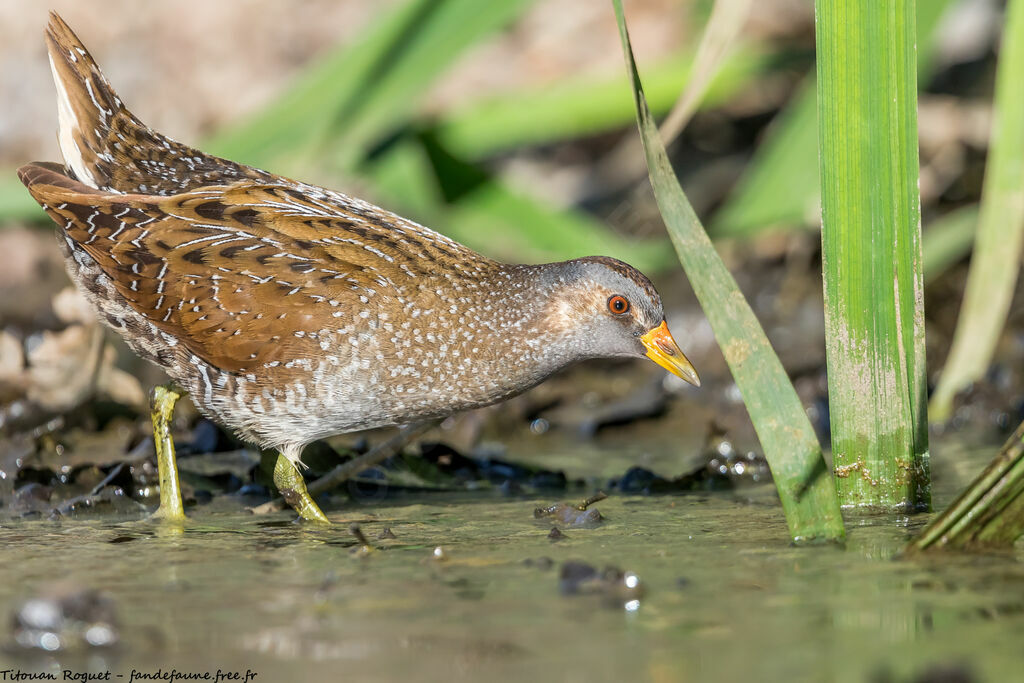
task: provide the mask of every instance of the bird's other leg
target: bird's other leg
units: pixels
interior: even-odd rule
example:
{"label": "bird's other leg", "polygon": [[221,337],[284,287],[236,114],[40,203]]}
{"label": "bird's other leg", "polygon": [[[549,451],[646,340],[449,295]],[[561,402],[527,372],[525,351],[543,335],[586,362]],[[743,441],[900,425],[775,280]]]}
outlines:
{"label": "bird's other leg", "polygon": [[290,451],[286,448],[279,455],[275,465],[273,477],[275,485],[286,502],[299,514],[302,519],[323,523],[329,523],[328,519],[308,493],[304,479],[297,467],[297,451],[294,459],[285,454]]}
{"label": "bird's other leg", "polygon": [[187,392],[171,383],[154,387],[150,396],[151,414],[159,478],[160,504],[153,517],[166,520],[179,522],[185,519],[180,483],[176,462],[175,451],[171,430],[171,423],[174,407],[178,399]]}

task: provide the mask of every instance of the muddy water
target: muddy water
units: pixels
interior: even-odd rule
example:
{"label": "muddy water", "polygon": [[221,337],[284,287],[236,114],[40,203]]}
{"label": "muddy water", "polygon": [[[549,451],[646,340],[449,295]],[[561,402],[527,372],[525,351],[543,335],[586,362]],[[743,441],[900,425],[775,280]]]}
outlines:
{"label": "muddy water", "polygon": [[[60,590],[99,588],[111,597],[117,610],[121,642],[115,647],[37,654],[0,650],[1,669],[41,672],[111,672],[111,680],[131,681],[131,672],[257,672],[256,683],[297,680],[622,681],[729,680],[846,681],[909,680],[934,666],[966,667],[979,680],[1019,680],[1024,662],[1024,552],[998,557],[901,562],[889,559],[924,518],[882,517],[850,523],[847,547],[791,548],[771,488],[758,486],[738,494],[695,494],[643,497],[615,496],[596,505],[607,520],[593,529],[563,528],[565,539],[549,540],[550,522],[534,520],[533,509],[554,500],[500,498],[490,494],[401,499],[381,505],[341,507],[329,514],[337,526],[327,530],[293,524],[289,514],[258,518],[218,504],[194,509],[184,533],[146,520],[5,521],[1,526],[0,609],[9,614],[27,598]],[[586,584],[582,594],[564,595],[559,586],[559,570],[568,559],[636,573],[644,589],[625,596]],[[379,550],[368,554],[353,552],[356,543],[346,528],[357,521]],[[375,539],[388,526],[396,538]],[[941,506],[953,491],[938,491]],[[439,545],[445,559],[433,559]]]}

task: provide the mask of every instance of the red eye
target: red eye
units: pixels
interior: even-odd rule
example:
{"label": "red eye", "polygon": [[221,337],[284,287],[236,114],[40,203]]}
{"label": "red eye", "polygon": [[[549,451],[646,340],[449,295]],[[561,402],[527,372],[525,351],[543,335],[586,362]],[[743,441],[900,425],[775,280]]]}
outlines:
{"label": "red eye", "polygon": [[613,295],[608,300],[608,308],[610,312],[616,315],[621,315],[629,311],[630,305],[626,298],[620,295]]}

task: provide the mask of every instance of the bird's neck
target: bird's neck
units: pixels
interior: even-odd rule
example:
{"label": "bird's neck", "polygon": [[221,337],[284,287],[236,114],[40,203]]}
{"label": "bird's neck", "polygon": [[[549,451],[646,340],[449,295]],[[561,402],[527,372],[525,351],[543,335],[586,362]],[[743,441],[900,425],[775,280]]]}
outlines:
{"label": "bird's neck", "polygon": [[553,324],[551,302],[558,290],[567,283],[559,263],[535,265],[498,264],[481,291],[487,292],[466,322],[479,344],[470,349],[476,349],[476,358],[483,361],[479,366],[480,379],[493,389],[495,401],[519,393],[539,383],[554,373],[582,359],[580,347],[571,330],[564,330]]}

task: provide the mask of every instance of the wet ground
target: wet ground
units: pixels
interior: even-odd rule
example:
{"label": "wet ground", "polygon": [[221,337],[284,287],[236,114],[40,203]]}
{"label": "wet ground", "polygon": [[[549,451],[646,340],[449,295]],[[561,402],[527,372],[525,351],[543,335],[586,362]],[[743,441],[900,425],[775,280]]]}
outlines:
{"label": "wet ground", "polygon": [[[615,494],[592,505],[604,520],[577,526],[534,515],[536,508],[586,495],[510,496],[500,491],[394,496],[381,501],[340,503],[328,510],[332,529],[295,524],[291,512],[255,517],[228,495],[193,508],[184,532],[130,515],[83,513],[57,520],[10,518],[1,524],[0,608],[14,620],[0,653],[1,668],[35,672],[113,673],[111,680],[130,680],[132,673],[237,671],[258,673],[256,680],[549,680],[568,681],[681,680],[896,681],[1015,680],[1024,661],[1019,638],[1024,626],[1024,554],[894,562],[893,555],[926,518],[881,516],[849,521],[847,547],[791,547],[771,485],[754,484],[728,491],[638,495]],[[936,504],[940,508],[992,454],[992,448],[950,449],[936,457]],[[357,522],[374,550],[366,550],[348,529]]]}

